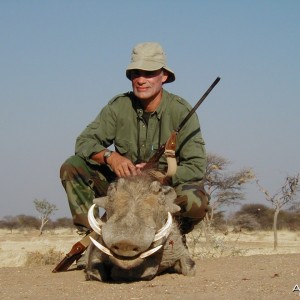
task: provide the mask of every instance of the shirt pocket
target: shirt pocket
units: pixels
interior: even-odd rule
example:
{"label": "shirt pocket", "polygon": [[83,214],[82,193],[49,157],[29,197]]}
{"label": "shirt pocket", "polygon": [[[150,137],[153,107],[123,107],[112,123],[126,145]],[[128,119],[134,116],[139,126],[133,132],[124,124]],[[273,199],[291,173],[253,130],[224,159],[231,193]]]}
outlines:
{"label": "shirt pocket", "polygon": [[125,139],[117,139],[119,140],[115,140],[115,150],[120,154],[128,158],[133,161],[133,146],[131,142]]}

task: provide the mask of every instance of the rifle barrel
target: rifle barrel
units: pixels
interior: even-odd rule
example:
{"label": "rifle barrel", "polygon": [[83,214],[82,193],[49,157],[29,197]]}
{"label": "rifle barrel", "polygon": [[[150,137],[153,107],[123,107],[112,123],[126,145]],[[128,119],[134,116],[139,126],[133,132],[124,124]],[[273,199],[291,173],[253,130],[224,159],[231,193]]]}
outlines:
{"label": "rifle barrel", "polygon": [[220,77],[217,77],[215,80],[203,95],[192,109],[184,119],[175,131],[178,133],[186,123],[191,116],[198,108],[209,94],[212,90],[218,83],[220,81]]}
{"label": "rifle barrel", "polygon": [[[178,134],[178,133],[186,123],[194,112],[195,112],[205,99],[211,91],[218,83],[220,81],[220,77],[217,77],[215,80],[203,95],[192,109],[183,120],[180,124],[173,132],[174,133]],[[154,155],[149,159],[144,168],[144,169],[152,167],[153,164],[158,162],[158,161],[163,154],[164,154],[166,143],[162,144],[164,145],[161,145]]]}

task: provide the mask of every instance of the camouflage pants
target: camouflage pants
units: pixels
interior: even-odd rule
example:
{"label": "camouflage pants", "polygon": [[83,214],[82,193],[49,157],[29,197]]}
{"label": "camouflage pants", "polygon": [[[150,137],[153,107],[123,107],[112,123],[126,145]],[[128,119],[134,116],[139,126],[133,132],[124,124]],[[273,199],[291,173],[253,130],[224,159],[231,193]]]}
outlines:
{"label": "camouflage pants", "polygon": [[[90,228],[87,218],[87,214],[88,210],[92,204],[94,198],[98,197],[105,196],[110,183],[116,179],[116,176],[107,165],[94,165],[90,164],[78,156],[74,155],[65,161],[61,167],[60,172],[60,177],[64,188],[66,192],[73,220],[74,225],[86,228]],[[180,227],[183,233],[187,233],[191,231],[195,225],[201,221],[205,216],[208,209],[209,200],[208,196],[205,192],[201,182],[190,182],[174,186],[177,196],[176,203],[181,207],[181,211],[175,217],[180,224]]]}

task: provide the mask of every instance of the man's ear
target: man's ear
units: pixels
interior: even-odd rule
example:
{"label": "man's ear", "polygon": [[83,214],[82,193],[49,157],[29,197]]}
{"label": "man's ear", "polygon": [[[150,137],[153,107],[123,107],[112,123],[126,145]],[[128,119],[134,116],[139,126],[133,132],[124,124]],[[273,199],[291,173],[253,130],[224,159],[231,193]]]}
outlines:
{"label": "man's ear", "polygon": [[169,73],[164,69],[163,69],[162,84],[164,84],[167,80],[169,76]]}

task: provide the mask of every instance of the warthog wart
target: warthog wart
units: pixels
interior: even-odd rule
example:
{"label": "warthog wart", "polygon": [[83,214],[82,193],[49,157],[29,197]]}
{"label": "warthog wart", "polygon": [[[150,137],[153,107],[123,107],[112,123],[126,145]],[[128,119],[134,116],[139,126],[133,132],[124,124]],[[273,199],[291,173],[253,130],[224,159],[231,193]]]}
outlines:
{"label": "warthog wart", "polygon": [[[88,216],[90,225],[98,235],[92,242],[87,251],[86,280],[110,281],[108,280],[121,281],[149,280],[163,272],[175,272],[185,275],[191,276],[195,274],[195,264],[184,242],[177,224],[171,215],[181,210],[179,206],[175,204],[176,194],[172,187],[164,186],[149,175],[144,175],[121,178],[109,186],[107,196],[95,199]],[[104,221],[94,217],[94,207],[102,207],[106,211]]]}

